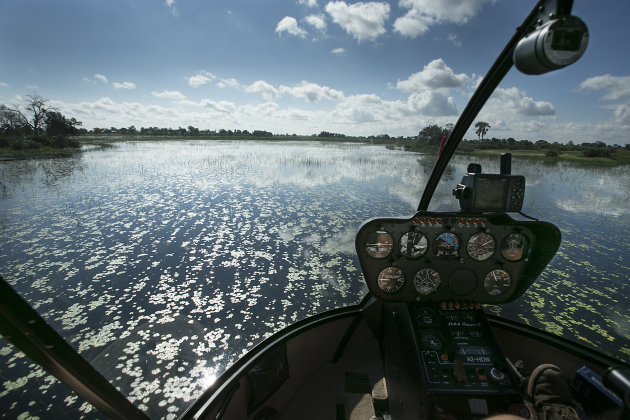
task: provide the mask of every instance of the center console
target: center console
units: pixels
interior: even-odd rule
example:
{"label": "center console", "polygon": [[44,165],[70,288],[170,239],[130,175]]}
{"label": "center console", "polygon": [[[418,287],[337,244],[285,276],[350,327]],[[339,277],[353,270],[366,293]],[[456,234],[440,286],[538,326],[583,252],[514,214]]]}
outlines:
{"label": "center console", "polygon": [[483,310],[475,306],[455,308],[444,305],[409,304],[413,340],[420,367],[425,397],[427,418],[437,418],[441,412],[447,418],[483,418],[493,414],[506,414],[525,415],[526,411],[519,386],[512,374],[491,330]]}

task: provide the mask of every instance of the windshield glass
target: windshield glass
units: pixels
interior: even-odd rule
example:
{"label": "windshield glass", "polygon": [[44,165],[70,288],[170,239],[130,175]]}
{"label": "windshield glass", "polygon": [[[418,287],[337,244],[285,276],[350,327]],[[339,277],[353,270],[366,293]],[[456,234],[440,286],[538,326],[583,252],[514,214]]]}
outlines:
{"label": "windshield glass", "polygon": [[[435,161],[438,144],[451,127],[482,76],[533,4],[492,1],[465,2],[447,11],[444,1],[354,2],[302,0],[272,3],[224,1],[201,5],[176,1],[124,3],[70,1],[57,4],[10,0],[0,4],[0,158],[0,273],[80,354],[150,417],[176,418],[233,362],[273,333],[308,316],[359,302],[367,292],[354,250],[354,237],[361,223],[370,217],[407,216],[414,212]],[[524,212],[557,225],[564,235],[561,250],[529,292],[516,302],[488,310],[590,346],[625,361],[629,360],[628,262],[623,259],[630,216],[628,56],[613,49],[630,34],[620,16],[627,16],[630,6],[621,0],[606,8],[577,0],[573,12],[584,19],[593,35],[585,56],[570,68],[538,77],[509,73],[471,128],[446,171],[429,210],[455,210],[459,207],[451,192],[471,162],[480,163],[486,173],[498,173],[498,152],[510,150],[514,155],[512,173],[527,177]],[[1,337],[0,342],[0,403],[11,417],[69,412],[98,417],[98,413],[49,377]]]}

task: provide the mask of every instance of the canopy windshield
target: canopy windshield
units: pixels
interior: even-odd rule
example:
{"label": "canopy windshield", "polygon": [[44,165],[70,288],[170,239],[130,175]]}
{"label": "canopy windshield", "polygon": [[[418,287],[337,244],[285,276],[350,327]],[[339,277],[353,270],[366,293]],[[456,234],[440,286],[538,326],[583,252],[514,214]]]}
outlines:
{"label": "canopy windshield", "polygon": [[[17,21],[32,21],[29,2],[13,0],[0,4],[0,37],[15,40],[0,76],[0,104],[22,104],[20,86],[37,84],[55,109],[84,122],[81,152],[60,158],[50,156],[0,161],[0,275],[86,360],[150,418],[176,418],[232,363],[271,334],[311,315],[360,302],[367,292],[354,250],[354,237],[361,223],[371,217],[413,214],[436,160],[437,146],[486,70],[531,6],[500,2],[463,10],[457,19],[445,18],[437,1],[425,35],[412,17],[385,3],[343,3],[292,2],[273,12],[224,2],[216,33],[207,22],[217,10],[192,11],[172,0],[144,16],[160,22],[159,31],[130,11],[135,20],[78,1],[72,10],[47,10],[52,15],[74,12],[85,18],[53,27],[57,42],[98,39],[92,29],[108,35],[119,50],[101,49],[77,62],[68,50],[68,67],[47,53],[25,54],[38,43],[30,37],[15,35]],[[607,10],[582,0],[573,7],[596,35],[581,62],[565,70],[537,78],[511,71],[474,122],[487,123],[478,135],[474,124],[441,178],[428,210],[451,211],[459,209],[452,192],[471,162],[480,163],[485,173],[498,173],[499,151],[513,151],[512,173],[526,176],[527,184],[523,213],[557,224],[564,236],[560,251],[532,288],[516,302],[487,310],[584,344],[624,361],[630,362],[627,251],[630,204],[628,57],[609,47],[629,37],[623,19],[630,6],[621,0]],[[9,417],[60,415],[101,417],[92,407],[66,389],[0,337],[0,405]],[[167,34],[190,33],[190,27],[223,41],[227,32],[249,41],[248,60],[216,47],[208,61],[199,59],[201,48],[182,53],[179,47],[191,39],[179,39],[174,58],[166,59]],[[381,17],[383,34],[345,24],[338,9],[355,7]],[[140,35],[119,38],[99,21],[121,21],[136,34],[146,30],[163,40],[158,45]],[[21,141],[4,128],[0,156]],[[408,61],[429,39],[440,45]],[[76,79],[64,93],[56,86],[70,76]],[[53,61],[65,71],[45,78]],[[160,50],[160,54],[137,58],[138,51]],[[270,137],[271,132],[305,134]],[[292,71],[278,73],[278,62]],[[270,64],[264,49],[278,61]],[[83,63],[100,63],[106,71]],[[156,68],[170,77],[155,76]],[[51,24],[38,15],[44,28]],[[346,75],[338,79],[321,74]]]}

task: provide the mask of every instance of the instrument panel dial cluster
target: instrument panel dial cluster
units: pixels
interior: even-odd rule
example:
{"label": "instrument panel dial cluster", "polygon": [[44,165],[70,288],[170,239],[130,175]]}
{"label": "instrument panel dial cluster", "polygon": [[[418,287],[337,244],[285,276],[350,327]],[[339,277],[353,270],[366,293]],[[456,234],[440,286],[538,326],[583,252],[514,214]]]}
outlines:
{"label": "instrument panel dial cluster", "polygon": [[500,303],[515,299],[516,292],[520,292],[519,281],[528,263],[532,251],[536,245],[536,235],[527,225],[535,222],[519,222],[504,214],[498,216],[473,214],[420,212],[410,218],[373,219],[364,224],[357,235],[356,248],[366,281],[371,292],[375,295],[386,300],[439,302],[452,301],[490,303]]}

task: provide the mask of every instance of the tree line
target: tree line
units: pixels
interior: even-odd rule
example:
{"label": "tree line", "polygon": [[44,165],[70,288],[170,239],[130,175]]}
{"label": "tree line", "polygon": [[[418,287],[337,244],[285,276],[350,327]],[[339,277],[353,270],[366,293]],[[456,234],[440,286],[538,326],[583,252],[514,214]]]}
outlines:
{"label": "tree line", "polygon": [[[441,126],[435,124],[424,127],[417,136],[395,137],[384,134],[366,136],[348,136],[344,134],[325,131],[307,136],[292,134],[277,134],[264,130],[220,129],[216,130],[200,129],[190,125],[186,128],[135,127],[134,125],[127,127],[94,128],[90,130],[81,127],[82,123],[74,118],[67,118],[51,105],[48,100],[36,94],[25,96],[20,104],[14,105],[0,104],[0,147],[18,149],[36,149],[43,146],[59,148],[66,147],[79,147],[79,141],[72,136],[83,135],[132,135],[194,137],[223,138],[230,137],[258,139],[275,137],[365,140],[384,142],[395,141],[423,146],[437,146],[450,134],[454,127],[452,123]],[[617,144],[609,146],[602,141],[575,143],[571,141],[565,144],[541,139],[534,141],[524,139],[519,141],[511,137],[506,139],[485,138],[492,126],[484,121],[477,121],[474,126],[478,139],[463,140],[459,150],[488,149],[531,150],[545,150],[546,156],[558,156],[560,152],[580,150],[585,157],[612,157],[617,149],[623,147]],[[630,144],[626,144],[624,148],[630,150]]]}
{"label": "tree line", "polygon": [[[584,157],[612,157],[618,149],[624,148],[630,151],[630,143],[623,146],[616,144],[610,146],[600,140],[592,142],[586,142],[576,143],[569,141],[566,143],[552,142],[542,139],[534,141],[526,139],[517,140],[511,137],[500,139],[495,137],[489,138],[484,138],[492,126],[486,122],[482,121],[478,121],[475,125],[475,132],[478,136],[478,139],[474,139],[462,140],[461,144],[458,150],[462,151],[484,149],[530,150],[544,150],[546,156],[553,157],[559,156],[560,152],[573,151],[580,151]],[[431,125],[424,128],[419,133],[418,138],[419,144],[432,145],[439,145],[444,137],[449,135],[453,128],[453,124],[446,124],[445,126]]]}
{"label": "tree line", "polygon": [[21,104],[13,105],[0,104],[0,147],[8,147],[16,150],[27,149],[36,149],[46,146],[55,148],[73,147],[77,149],[80,145],[77,139],[69,137],[79,134],[78,126],[83,124],[74,118],[68,118],[62,114],[55,108],[49,105],[49,101],[36,94],[32,94],[23,99]]}
{"label": "tree line", "polygon": [[[133,125],[126,128],[95,128],[91,130],[80,130],[82,134],[107,134],[132,135],[196,137],[196,136],[224,138],[228,137],[247,138],[255,138],[278,137],[335,139],[364,140],[384,142],[395,141],[413,143],[423,146],[438,146],[444,137],[448,137],[454,126],[449,123],[442,127],[435,124],[424,127],[416,136],[391,136],[387,134],[364,136],[350,136],[340,133],[325,131],[307,136],[303,136],[295,134],[276,134],[263,130],[255,130],[251,131],[235,129],[204,130],[191,126],[184,128],[180,127],[176,129],[171,128],[145,127],[138,129]],[[485,138],[491,128],[490,124],[484,121],[477,121],[474,126],[478,139],[463,139],[459,150],[488,149],[529,150],[546,150],[546,156],[558,156],[560,152],[580,150],[587,157],[611,157],[616,149],[624,147],[617,144],[609,146],[602,141],[575,143],[571,140],[567,143],[550,142],[542,139],[532,141],[527,139],[517,140],[511,137],[500,139],[495,137]],[[625,148],[630,150],[630,144],[626,144]]]}
{"label": "tree line", "polygon": [[[195,136],[214,137],[230,137],[234,136],[241,137],[271,137],[275,135],[269,131],[261,130],[254,130],[252,131],[236,129],[235,130],[227,129],[212,130],[206,129],[200,129],[190,125],[186,128],[178,127],[177,129],[160,127],[143,127],[137,128],[133,125],[119,128],[113,126],[108,128],[94,128],[91,130],[79,129],[79,134],[88,134],[99,135],[103,134],[114,135],[136,135],[159,136],[178,136],[182,137],[186,136],[197,137]],[[295,133],[293,136],[297,136]]]}

